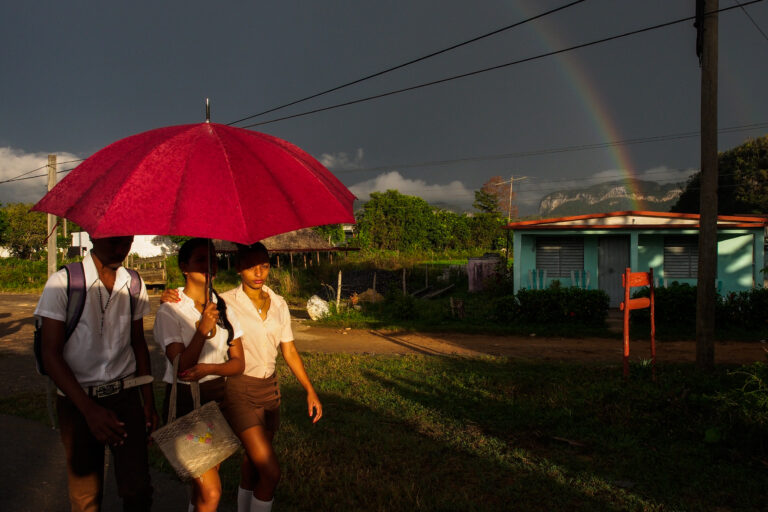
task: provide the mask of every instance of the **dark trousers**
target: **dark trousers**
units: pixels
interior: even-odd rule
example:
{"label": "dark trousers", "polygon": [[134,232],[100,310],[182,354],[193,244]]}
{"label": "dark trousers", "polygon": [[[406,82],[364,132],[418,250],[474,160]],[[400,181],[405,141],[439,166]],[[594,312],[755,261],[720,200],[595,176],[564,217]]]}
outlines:
{"label": "dark trousers", "polygon": [[[98,404],[115,412],[128,434],[123,445],[110,447],[113,455],[118,494],[123,499],[123,511],[149,511],[151,507],[152,488],[150,482],[147,452],[147,437],[144,414],[138,388],[131,388],[109,397],[94,399]],[[92,434],[83,415],[68,398],[58,396],[57,407],[62,442],[65,448],[68,476],[69,492],[72,511],[100,511],[103,493],[104,453],[105,445],[97,440]]]}

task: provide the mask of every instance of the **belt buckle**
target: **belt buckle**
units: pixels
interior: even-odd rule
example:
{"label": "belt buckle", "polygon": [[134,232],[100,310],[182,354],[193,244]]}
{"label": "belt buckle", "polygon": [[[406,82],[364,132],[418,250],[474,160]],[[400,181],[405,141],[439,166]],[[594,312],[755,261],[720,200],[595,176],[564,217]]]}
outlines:
{"label": "belt buckle", "polygon": [[102,398],[111,396],[116,394],[120,392],[121,388],[121,381],[115,381],[97,386],[94,389],[94,393],[97,398]]}

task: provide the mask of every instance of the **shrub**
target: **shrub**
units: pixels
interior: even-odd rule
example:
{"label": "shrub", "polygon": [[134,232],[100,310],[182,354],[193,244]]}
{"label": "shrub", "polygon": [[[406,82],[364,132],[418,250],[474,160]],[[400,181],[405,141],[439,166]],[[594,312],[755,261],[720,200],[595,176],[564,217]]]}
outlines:
{"label": "shrub", "polygon": [[765,452],[765,431],[768,427],[768,365],[762,362],[757,362],[752,364],[743,366],[736,370],[728,372],[730,376],[737,379],[737,385],[729,388],[714,395],[714,399],[722,416],[722,424],[725,435],[740,444],[746,444],[750,450]]}
{"label": "shrub", "polygon": [[609,297],[603,290],[586,290],[575,287],[562,287],[556,286],[541,290],[522,289],[518,291],[514,302],[507,296],[498,300],[497,315],[501,307],[508,306],[514,316],[510,319],[510,313],[504,313],[506,320],[515,320],[525,323],[538,323],[542,324],[557,323],[568,323],[595,326],[604,325],[609,305]]}
{"label": "shrub", "polygon": [[[768,289],[761,288],[735,293],[731,293],[723,297],[718,296],[716,307],[716,327],[720,336],[731,336],[742,337],[745,333],[749,339],[762,339],[768,337]],[[673,282],[669,288],[655,288],[655,321],[658,333],[667,337],[695,337],[696,319],[697,286]],[[633,320],[643,325],[643,330],[650,322],[650,309],[633,311]],[[649,288],[644,288],[633,294],[633,297],[649,297]]]}
{"label": "shrub", "polygon": [[11,257],[0,260],[0,280],[3,290],[10,291],[41,290],[45,285],[47,278],[47,262],[44,260],[31,261],[29,260]]}
{"label": "shrub", "polygon": [[731,293],[721,298],[718,308],[718,316],[717,320],[724,325],[756,330],[764,333],[768,327],[768,289],[760,288],[756,288],[751,290],[735,293]]}
{"label": "shrub", "polygon": [[[695,332],[697,292],[697,288],[686,283],[681,284],[676,281],[666,288],[655,288],[655,322],[657,330],[677,332]],[[650,319],[650,308],[632,311],[632,321],[637,321],[645,325],[649,325]],[[634,293],[632,298],[649,297],[649,288],[645,287]]]}

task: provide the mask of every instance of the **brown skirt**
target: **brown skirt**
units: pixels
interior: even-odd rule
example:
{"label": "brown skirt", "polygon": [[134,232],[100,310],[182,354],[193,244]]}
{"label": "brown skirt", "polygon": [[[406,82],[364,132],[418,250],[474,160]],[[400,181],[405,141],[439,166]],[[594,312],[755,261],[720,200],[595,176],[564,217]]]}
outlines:
{"label": "brown skirt", "polygon": [[[215,401],[221,404],[225,395],[225,377],[218,377],[200,384],[200,393],[201,405],[211,401]],[[179,383],[177,387],[177,417],[180,417],[192,411],[194,407],[190,385]],[[170,393],[172,385],[166,382],[165,395],[163,409],[163,419],[167,424],[168,418]]]}
{"label": "brown skirt", "polygon": [[281,395],[276,373],[266,378],[260,378],[243,375],[227,378],[225,397],[222,406],[222,411],[236,435],[253,426],[261,426],[273,432],[278,431],[280,420],[279,410],[281,399]]}

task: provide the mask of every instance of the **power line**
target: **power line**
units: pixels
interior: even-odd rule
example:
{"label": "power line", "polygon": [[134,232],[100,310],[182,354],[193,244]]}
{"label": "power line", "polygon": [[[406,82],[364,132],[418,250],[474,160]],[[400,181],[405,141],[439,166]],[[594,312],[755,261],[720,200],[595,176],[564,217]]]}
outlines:
{"label": "power line", "polygon": [[[19,181],[43,177],[47,177],[49,174],[40,174],[32,176],[20,177],[13,178],[1,181],[0,180],[0,184],[2,184]],[[57,171],[56,175],[57,174],[68,172],[75,168],[71,168],[65,170]],[[40,168],[34,170],[40,170],[42,167]],[[42,166],[47,168],[47,166]],[[28,172],[33,172],[32,170]]]}
{"label": "power line", "polygon": [[500,33],[568,8],[585,1],[586,0],[576,0],[564,5],[495,30],[454,45],[449,47],[411,60],[399,65],[394,66],[347,83],[278,106],[240,119],[227,124],[232,125],[282,109],[359,83],[434,57],[480,40]]}
{"label": "power line", "polygon": [[[464,157],[453,159],[421,162],[408,164],[404,163],[362,168],[333,169],[333,173],[370,172],[385,170],[395,170],[424,167],[437,167],[469,162],[499,160],[597,149],[603,149],[611,147],[692,138],[699,136],[699,130],[681,133],[628,139],[589,144],[566,146],[519,152],[491,155]],[[755,129],[768,128],[768,122],[725,127],[718,130],[719,133],[733,133]],[[41,167],[24,172],[16,177],[0,181],[1,184],[48,176],[47,173],[33,176],[25,176],[30,173],[48,167],[46,165]],[[84,159],[61,162],[61,164],[83,161]],[[568,181],[580,177],[564,178],[559,181]],[[56,173],[69,172],[75,168],[70,168]],[[650,172],[665,172],[663,171],[646,171]],[[583,176],[580,178],[588,178],[591,176]],[[618,178],[625,175],[617,175]]]}
{"label": "power line", "polygon": [[733,0],[741,9],[744,13],[749,19],[755,27],[760,33],[767,42],[768,40],[768,36],[761,28],[744,7],[738,0]]}
{"label": "power line", "polygon": [[[394,90],[370,96],[315,109],[295,114],[243,126],[243,128],[250,128],[322,112],[373,100],[439,84],[488,72],[524,63],[533,61],[567,52],[608,42],[694,20],[696,15],[675,20],[584,43],[561,49],[477,70],[404,88]],[[720,9],[707,14],[713,14],[727,11],[763,1],[764,0],[752,0],[743,4]]]}
{"label": "power line", "polygon": [[[0,183],[4,183],[10,181],[14,181],[21,177],[31,173],[48,167],[48,163],[42,166],[23,173],[13,178],[7,179],[9,180],[1,181]],[[76,159],[78,160],[73,160],[61,162],[58,162],[57,165],[62,164],[77,162],[83,161],[85,159]]]}
{"label": "power line", "polygon": [[[500,160],[588,150],[609,148],[610,147],[692,138],[699,137],[700,131],[691,131],[682,133],[653,136],[590,144],[566,146],[492,155],[463,157],[454,159],[429,161],[407,164],[393,164],[373,167],[359,168],[334,169],[333,173],[365,172],[425,167],[437,167],[469,162]],[[720,133],[733,133],[763,128],[768,128],[768,122],[728,127],[717,130]]]}

